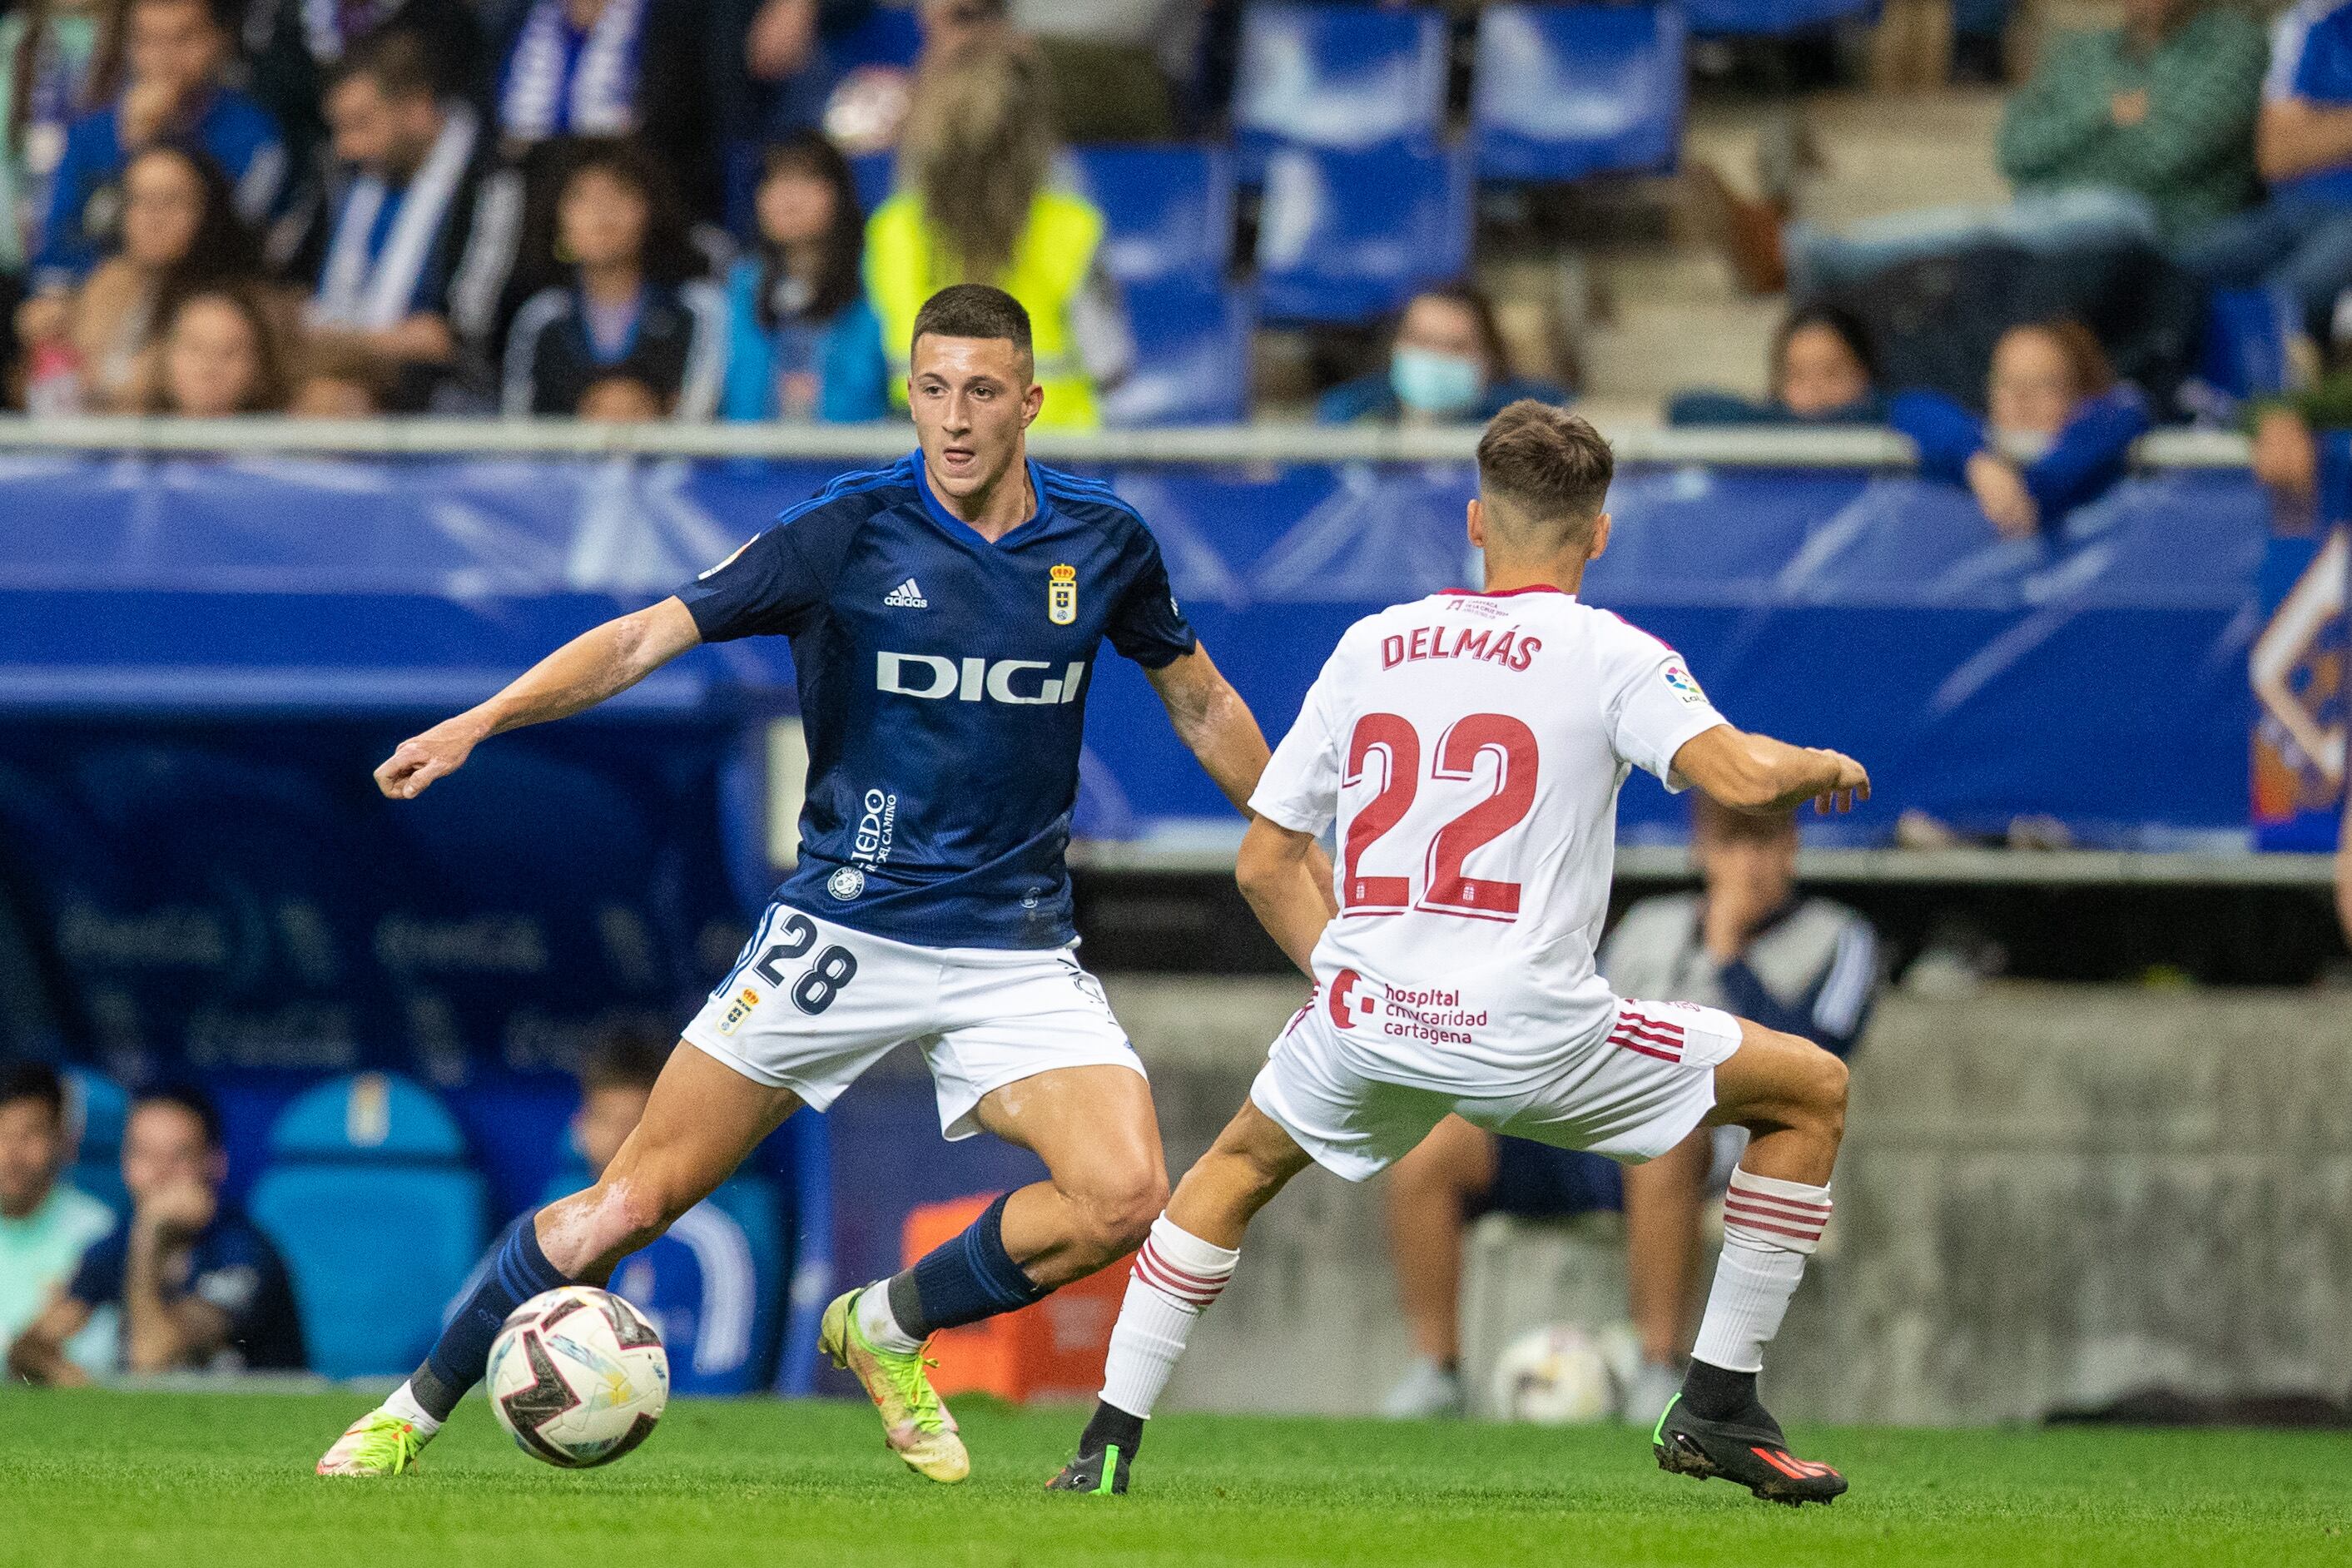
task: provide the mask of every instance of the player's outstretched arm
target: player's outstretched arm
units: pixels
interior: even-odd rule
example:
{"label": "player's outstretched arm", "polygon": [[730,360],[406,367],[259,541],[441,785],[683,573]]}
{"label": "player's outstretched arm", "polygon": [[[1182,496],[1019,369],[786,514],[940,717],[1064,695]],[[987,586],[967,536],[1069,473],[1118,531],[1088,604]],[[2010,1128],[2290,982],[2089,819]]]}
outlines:
{"label": "player's outstretched arm", "polygon": [[413,799],[432,784],[462,765],[474,747],[493,734],[578,713],[624,690],[702,640],[690,611],[674,595],[645,609],[603,624],[565,644],[487,701],[401,743],[373,774],[383,795],[394,799]]}
{"label": "player's outstretched arm", "polygon": [[1253,818],[1237,856],[1235,880],[1263,926],[1302,973],[1313,979],[1312,952],[1333,912],[1328,859],[1312,836],[1282,826],[1265,816]]}
{"label": "player's outstretched arm", "polygon": [[1787,812],[1810,798],[1822,814],[1848,811],[1857,800],[1868,800],[1871,784],[1866,771],[1852,758],[1828,749],[1799,747],[1722,723],[1687,741],[1675,754],[1672,771],[1721,805],[1746,812]]}

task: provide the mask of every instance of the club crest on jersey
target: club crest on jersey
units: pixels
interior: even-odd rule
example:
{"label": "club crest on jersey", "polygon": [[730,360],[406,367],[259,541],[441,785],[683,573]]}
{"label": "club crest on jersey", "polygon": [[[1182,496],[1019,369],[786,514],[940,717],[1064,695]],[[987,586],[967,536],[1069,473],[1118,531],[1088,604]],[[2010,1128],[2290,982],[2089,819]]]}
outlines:
{"label": "club crest on jersey", "polygon": [[746,987],[733,1000],[719,1025],[719,1032],[723,1036],[730,1036],[740,1025],[758,1005],[760,998],[758,992]]}
{"label": "club crest on jersey", "polygon": [[1051,623],[1057,626],[1074,625],[1077,612],[1077,574],[1074,566],[1065,563],[1053,566],[1049,572],[1048,600],[1048,616]]}
{"label": "club crest on jersey", "polygon": [[853,867],[843,867],[833,873],[826,882],[827,891],[836,900],[845,902],[856,900],[865,891],[866,877],[862,871]]}

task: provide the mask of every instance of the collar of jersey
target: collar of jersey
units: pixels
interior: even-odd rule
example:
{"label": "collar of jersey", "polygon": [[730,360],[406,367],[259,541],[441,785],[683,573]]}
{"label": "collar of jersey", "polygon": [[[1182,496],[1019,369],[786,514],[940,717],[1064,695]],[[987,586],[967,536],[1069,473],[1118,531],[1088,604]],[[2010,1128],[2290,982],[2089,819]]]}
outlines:
{"label": "collar of jersey", "polygon": [[976,546],[1002,548],[1034,531],[1041,530],[1055,516],[1042,474],[1034,460],[1024,459],[1037,508],[1031,517],[992,542],[969,524],[945,509],[936,497],[929,482],[927,467],[919,448],[910,458],[917,489],[926,512],[932,522],[952,537]]}
{"label": "collar of jersey", "polygon": [[1549,584],[1532,584],[1510,590],[1484,591],[1457,587],[1448,587],[1439,591],[1442,595],[1488,598],[1508,597],[1534,594],[1553,594],[1573,600],[1577,596],[1569,591]]}

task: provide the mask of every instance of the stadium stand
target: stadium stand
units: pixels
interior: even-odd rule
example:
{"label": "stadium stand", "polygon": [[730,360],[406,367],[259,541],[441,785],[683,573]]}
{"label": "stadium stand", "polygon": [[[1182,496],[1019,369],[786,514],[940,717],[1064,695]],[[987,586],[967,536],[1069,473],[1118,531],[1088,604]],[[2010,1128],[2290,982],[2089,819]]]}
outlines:
{"label": "stadium stand", "polygon": [[1486,182],[1567,182],[1595,174],[1664,173],[1675,167],[1681,137],[1684,95],[1685,25],[1678,4],[1610,5],[1502,5],[1485,7],[1479,16],[1471,116],[1477,176]]}
{"label": "stadium stand", "polygon": [[127,1219],[131,1206],[121,1172],[121,1149],[130,1098],[126,1090],[110,1078],[89,1068],[70,1068],[65,1075],[69,1097],[68,1119],[75,1153],[66,1177],[75,1187],[106,1203],[120,1219]]}
{"label": "stadium stand", "polygon": [[1265,320],[1292,322],[1363,322],[1397,309],[1419,288],[1455,276],[1467,261],[1474,183],[1465,152],[1398,142],[1354,152],[1296,145],[1277,149],[1268,156],[1256,253],[1259,310]]}
{"label": "stadium stand", "polygon": [[402,1374],[420,1361],[439,1329],[442,1306],[471,1267],[485,1240],[485,1184],[468,1164],[457,1125],[428,1090],[398,1076],[370,1072],[331,1080],[306,1093],[283,1112],[270,1136],[271,1163],[251,1191],[250,1213],[282,1251],[293,1278],[312,1370],[335,1377]]}
{"label": "stadium stand", "polygon": [[1254,183],[1265,175],[1271,153],[1283,146],[1360,151],[1395,142],[1428,143],[1444,129],[1447,46],[1444,19],[1434,11],[1343,5],[1252,5],[1244,11],[1232,116],[1244,178]]}

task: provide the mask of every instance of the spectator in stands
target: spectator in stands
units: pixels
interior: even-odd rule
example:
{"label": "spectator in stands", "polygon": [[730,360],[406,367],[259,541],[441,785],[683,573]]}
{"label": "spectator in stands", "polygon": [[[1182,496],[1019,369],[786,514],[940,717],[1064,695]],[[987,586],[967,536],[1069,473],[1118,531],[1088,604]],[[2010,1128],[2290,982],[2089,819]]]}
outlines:
{"label": "spectator in stands", "polygon": [[1056,152],[1042,58],[1033,47],[984,31],[944,58],[928,60],[918,78],[914,103],[898,155],[899,190],[874,214],[866,235],[866,294],[881,323],[893,405],[903,409],[913,321],[921,304],[940,288],[964,281],[989,282],[1013,295],[1031,315],[1038,384],[1045,390],[1039,427],[1089,428],[1099,425],[1098,395],[1126,374],[1133,356],[1123,312],[1097,264],[1105,220],[1090,201],[1047,183]]}
{"label": "spectator in stands", "polygon": [[297,170],[310,166],[329,129],[321,113],[331,83],[366,45],[392,32],[417,37],[436,93],[479,107],[488,98],[489,53],[478,8],[466,0],[249,0],[245,37],[256,97],[285,130]]}
{"label": "spectator in stands", "polygon": [[282,335],[268,301],[251,285],[226,285],[202,290],[183,300],[170,318],[162,344],[161,374],[151,413],[214,418],[285,411],[289,395]]}
{"label": "spectator in stands", "polygon": [[730,135],[750,145],[782,140],[823,123],[827,98],[839,75],[828,54],[827,42],[864,22],[874,9],[873,0],[712,0],[711,30],[715,47],[730,53],[721,84],[733,99],[725,118]]}
{"label": "spectator in stands", "polygon": [[879,324],[862,294],[864,225],[848,164],[822,133],[808,130],[768,152],[755,201],[759,238],[753,254],[738,262],[729,280],[727,370],[720,414],[730,420],[858,421],[883,419],[888,416],[887,378]]}
{"label": "spectator in stands", "polygon": [[2352,5],[2344,0],[2304,0],[2284,13],[2275,25],[2255,144],[2258,167],[2270,190],[2264,205],[2221,223],[2186,248],[2182,264],[2209,282],[2229,287],[2263,287],[2288,292],[2301,308],[2305,329],[2322,342],[2328,339],[2337,296],[2352,284]]}
{"label": "spectator in stands", "polygon": [[199,147],[221,165],[233,184],[236,212],[257,226],[276,213],[288,179],[288,155],[277,123],[251,97],[226,84],[235,59],[233,31],[222,9],[230,0],[130,0],[127,17],[128,82],[114,104],[77,120],[68,132],[34,268],[35,287],[43,291],[68,287],[87,276],[114,239],[121,216],[121,181],[130,160],[143,149],[173,140]]}
{"label": "spectator in stands", "polygon": [[714,63],[710,20],[704,0],[531,0],[506,50],[496,95],[496,121],[509,158],[520,158],[535,146],[565,137],[635,137],[652,149],[695,218],[717,221],[724,206],[718,126],[742,66],[740,59]]}
{"label": "spectator in stands", "polygon": [[1492,302],[1475,283],[1465,280],[1423,290],[1409,301],[1394,327],[1386,367],[1328,390],[1316,404],[1317,422],[1330,425],[1360,423],[1432,425],[1484,423],[1509,403],[1528,396],[1549,403],[1565,403],[1568,394],[1557,384],[1513,377]]}
{"label": "spectator in stands", "polygon": [[0,1343],[13,1342],[47,1308],[80,1263],[84,1252],[115,1227],[114,1216],[105,1204],[66,1183],[60,1176],[71,1152],[65,1089],[58,1072],[44,1065],[25,1063],[0,1072]]}
{"label": "spectator in stands", "polygon": [[390,406],[396,374],[396,368],[348,340],[310,338],[302,345],[288,412],[295,417],[360,419],[380,416]]}
{"label": "spectator in stands", "polygon": [[[1796,883],[1797,829],[1792,816],[1738,814],[1700,796],[1694,798],[1692,847],[1703,890],[1646,899],[1630,908],[1601,948],[1599,966],[1618,994],[1721,1007],[1769,1027],[1809,1038],[1843,1058],[1857,1044],[1881,979],[1875,934],[1865,918],[1832,901],[1801,894]],[[1460,1413],[1458,1293],[1463,1232],[1468,1218],[1486,1209],[1540,1214],[1591,1205],[1598,1159],[1496,1135],[1450,1117],[1392,1170],[1386,1196],[1391,1258],[1419,1359],[1383,1406],[1393,1416]],[[1746,1141],[1741,1130],[1700,1128],[1667,1154],[1622,1171],[1630,1312],[1641,1342],[1643,1365],[1622,1414],[1628,1422],[1649,1426],[1681,1385],[1680,1363],[1697,1320],[1701,1214],[1710,1185],[1719,1193]]]}
{"label": "spectator in stands", "polygon": [[[774,1237],[754,1238],[743,1216],[765,1211],[734,1201],[761,1179],[740,1173],[680,1219],[665,1237],[614,1266],[608,1286],[650,1317],[663,1332],[671,1360],[673,1393],[748,1393],[754,1352],[753,1331],[761,1305],[761,1258],[773,1256]],[[624,1030],[601,1040],[586,1056],[580,1068],[581,1102],[570,1123],[571,1149],[584,1164],[590,1181],[612,1161],[640,1121],[672,1046],[656,1037]],[[565,1172],[552,1184],[563,1194],[577,1189],[582,1175]],[[478,1268],[488,1268],[506,1241],[503,1237],[487,1251]],[[459,1288],[455,1300],[464,1302],[475,1290],[479,1272]]]}
{"label": "spectator in stands", "polygon": [[298,1311],[285,1268],[270,1241],[220,1197],[226,1173],[217,1113],[209,1100],[190,1089],[150,1089],[134,1100],[125,1128],[121,1170],[133,1205],[131,1224],[89,1248],[67,1288],[10,1346],[6,1365],[16,1376],[39,1384],[87,1383],[90,1374],[63,1353],[67,1343],[101,1312],[114,1315],[121,1368],[140,1374],[180,1370],[296,1369],[304,1363]]}
{"label": "spectator in stands", "polygon": [[70,123],[96,108],[92,66],[102,26],[119,33],[124,0],[27,0],[0,20],[0,275],[21,276],[36,240]]}
{"label": "spectator in stands", "polygon": [[576,416],[583,421],[611,424],[657,423],[668,417],[670,405],[660,391],[638,374],[624,373],[603,376],[591,384],[582,395]]}
{"label": "spectator in stands", "polygon": [[2246,205],[2255,194],[2252,132],[2266,50],[2259,27],[2236,5],[2196,0],[2126,0],[2122,27],[2063,34],[2053,42],[2031,79],[2007,105],[2000,134],[1999,163],[2017,194],[2007,208],[1932,208],[1869,220],[1836,237],[1800,224],[1788,232],[1790,288],[1806,294],[1857,280],[1902,261],[1999,240],[2046,254],[2132,244],[2169,246],[2192,239]]}
{"label": "spectator in stands", "polygon": [[[1968,486],[2001,537],[2017,541],[2055,528],[2070,510],[2102,497],[2125,473],[2132,444],[2151,426],[2147,405],[2136,387],[2116,381],[2099,342],[2079,321],[2055,321],[2011,328],[1996,343],[1988,384],[1988,416],[1982,419],[1942,393],[1910,390],[1891,400],[1888,422],[1917,443],[1923,477]],[[2022,461],[2003,449],[2016,442],[2044,443],[2041,455]]]}
{"label": "spectator in stands", "polygon": [[650,152],[632,141],[612,140],[582,144],[558,190],[556,253],[566,262],[570,280],[535,295],[518,314],[508,341],[503,408],[510,416],[575,416],[590,386],[613,375],[633,375],[655,390],[675,418],[708,419],[715,413],[724,367],[726,301],[716,287],[697,279],[703,267],[665,171]]}
{"label": "spectator in stands", "polygon": [[476,110],[440,89],[424,35],[396,30],[377,34],[352,50],[330,86],[326,104],[334,155],[347,172],[332,199],[328,241],[306,317],[311,334],[342,336],[401,370],[402,406],[423,407],[433,387],[457,362],[460,343],[449,312],[451,290],[463,268],[491,151]]}
{"label": "spectator in stands", "polygon": [[183,300],[202,289],[259,278],[259,247],[237,214],[229,184],[217,164],[201,151],[167,143],[135,154],[123,174],[120,248],[75,289],[37,296],[19,310],[16,329],[28,352],[27,405],[37,412],[132,412],[147,406],[154,395],[160,371],[156,348],[163,324]]}
{"label": "spectator in stands", "polygon": [[1880,424],[1885,420],[1885,400],[1877,388],[1877,361],[1867,327],[1852,313],[1835,306],[1816,304],[1799,308],[1785,318],[1776,336],[1770,362],[1770,392],[1763,402],[1714,390],[1676,394],[1669,402],[1666,419],[1670,425]]}
{"label": "spectator in stands", "polygon": [[[847,154],[859,155],[887,151],[898,143],[912,95],[912,73],[898,65],[869,64],[848,72],[830,88],[822,123],[827,133]],[[946,58],[961,51],[968,43],[997,37],[1008,31],[1008,0],[916,0],[915,9],[921,39],[920,63]]]}
{"label": "spectator in stands", "polygon": [[1189,78],[1200,44],[1206,5],[1195,0],[1011,0],[1010,19],[1016,31],[1035,40],[1044,53],[1064,134],[1077,142],[1166,140],[1177,135],[1179,86]]}

